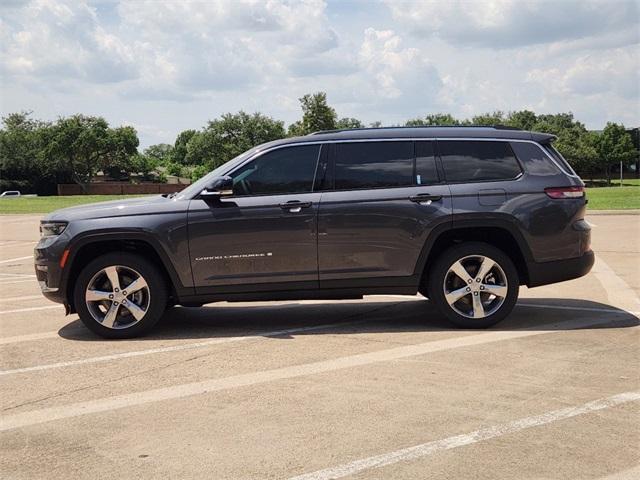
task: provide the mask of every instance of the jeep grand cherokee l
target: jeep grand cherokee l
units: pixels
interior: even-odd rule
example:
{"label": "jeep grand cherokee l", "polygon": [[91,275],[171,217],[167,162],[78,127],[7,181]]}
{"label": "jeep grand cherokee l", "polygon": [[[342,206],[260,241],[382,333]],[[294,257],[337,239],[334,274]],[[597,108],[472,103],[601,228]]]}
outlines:
{"label": "jeep grand cherokee l", "polygon": [[41,239],[35,249],[35,268],[44,296],[77,313],[87,328],[107,338],[133,337],[149,331],[170,305],[196,306],[217,301],[230,301],[358,298],[367,294],[424,294],[453,323],[466,328],[485,328],[505,318],[514,309],[520,284],[534,287],[586,275],[595,260],[590,247],[590,227],[584,219],[586,203],[583,183],[552,145],[553,135],[496,127],[421,127],[339,130],[280,140],[258,146],[224,164],[178,194],[115,201],[58,210],[41,221]]}

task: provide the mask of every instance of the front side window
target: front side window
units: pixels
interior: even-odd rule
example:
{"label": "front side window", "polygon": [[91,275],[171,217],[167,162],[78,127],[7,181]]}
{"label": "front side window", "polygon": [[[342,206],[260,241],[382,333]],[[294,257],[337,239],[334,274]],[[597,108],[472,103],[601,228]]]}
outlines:
{"label": "front side window", "polygon": [[462,182],[473,182],[503,180],[513,179],[521,174],[521,169],[515,156],[508,142],[492,141],[439,141],[439,148],[446,180],[453,183]]}
{"label": "front side window", "polygon": [[312,191],[317,162],[319,155],[320,145],[303,145],[282,148],[265,153],[232,173],[234,194],[241,196],[286,194],[293,193],[304,193]]}
{"label": "front side window", "polygon": [[413,185],[413,142],[407,141],[394,141],[392,142],[363,142],[343,143],[335,145],[335,162],[334,173],[336,190],[403,187]]}

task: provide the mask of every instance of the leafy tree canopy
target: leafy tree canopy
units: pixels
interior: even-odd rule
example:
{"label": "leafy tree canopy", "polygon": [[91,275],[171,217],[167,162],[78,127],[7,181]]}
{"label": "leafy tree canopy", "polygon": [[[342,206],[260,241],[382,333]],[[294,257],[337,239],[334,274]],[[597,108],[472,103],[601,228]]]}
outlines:
{"label": "leafy tree canopy", "polygon": [[610,182],[612,166],[622,163],[624,166],[637,156],[637,152],[633,144],[631,136],[627,133],[623,125],[610,122],[609,121],[598,139],[596,145],[596,149],[600,159],[600,166],[604,168],[606,176],[608,182]]}
{"label": "leafy tree canopy", "polygon": [[336,129],[349,129],[364,128],[364,124],[358,119],[349,117],[339,119],[336,123]]}
{"label": "leafy tree canopy", "polygon": [[151,145],[144,150],[144,154],[157,160],[159,164],[164,164],[172,161],[174,147],[172,145],[164,143],[159,144]]}
{"label": "leafy tree canopy", "polygon": [[203,130],[194,134],[187,144],[187,153],[185,157],[185,162],[194,165],[205,165],[210,169],[215,168],[256,145],[285,137],[284,123],[273,119],[267,116],[257,113],[251,115],[241,111],[236,114],[225,114],[219,119],[211,121]]}
{"label": "leafy tree canopy", "polygon": [[45,154],[51,168],[63,170],[71,173],[73,180],[85,190],[98,171],[117,168],[127,169],[129,157],[137,152],[137,148],[139,143],[135,129],[129,126],[111,129],[104,118],[79,115],[75,115],[70,117],[60,118],[51,128],[50,142],[45,149]]}
{"label": "leafy tree canopy", "polygon": [[289,135],[306,135],[317,131],[328,130],[333,130],[337,128],[337,115],[335,109],[328,105],[327,100],[326,92],[318,92],[313,94],[307,94],[299,99],[303,114],[302,120],[293,124],[289,128]]}
{"label": "leafy tree canopy", "polygon": [[421,117],[409,120],[405,124],[405,126],[419,126],[456,125],[460,125],[461,123],[458,119],[454,118],[451,114],[439,113],[426,115],[425,117]]}
{"label": "leafy tree canopy", "polygon": [[181,164],[185,165],[185,158],[187,154],[187,144],[196,133],[196,130],[186,130],[179,133],[175,141],[174,146],[171,155],[171,161],[175,163]]}

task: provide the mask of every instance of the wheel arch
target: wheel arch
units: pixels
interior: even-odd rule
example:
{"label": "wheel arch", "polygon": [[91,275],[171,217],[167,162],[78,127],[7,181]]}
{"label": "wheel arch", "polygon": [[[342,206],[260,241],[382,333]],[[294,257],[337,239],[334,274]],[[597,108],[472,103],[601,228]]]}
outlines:
{"label": "wheel arch", "polygon": [[417,264],[415,273],[419,279],[419,284],[423,286],[429,266],[433,264],[438,255],[450,247],[468,241],[479,241],[493,245],[505,252],[512,260],[518,272],[520,284],[525,285],[529,284],[529,276],[528,265],[532,260],[532,254],[525,240],[515,224],[506,220],[497,218],[479,218],[455,221],[451,225],[441,225],[434,230],[425,243]]}
{"label": "wheel arch", "polygon": [[126,252],[135,253],[149,260],[158,267],[166,282],[169,297],[176,300],[182,295],[193,293],[192,289],[183,285],[173,265],[164,251],[151,236],[141,232],[100,232],[102,233],[88,235],[78,238],[70,245],[67,264],[64,270],[63,284],[65,289],[65,298],[71,313],[75,312],[73,293],[76,278],[82,269],[88,262],[101,255],[112,252]]}

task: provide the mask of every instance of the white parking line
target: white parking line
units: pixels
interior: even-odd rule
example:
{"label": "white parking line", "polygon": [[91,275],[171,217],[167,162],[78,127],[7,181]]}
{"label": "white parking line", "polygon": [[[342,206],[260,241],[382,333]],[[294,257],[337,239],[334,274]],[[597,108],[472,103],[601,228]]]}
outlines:
{"label": "white parking line", "polygon": [[5,277],[27,277],[34,278],[37,276],[34,274],[27,274],[9,273],[0,273],[0,276]]}
{"label": "white parking line", "polygon": [[614,473],[605,477],[601,477],[601,480],[638,480],[640,477],[640,465],[628,469]]}
{"label": "white parking line", "polygon": [[0,420],[0,431],[4,431],[47,422],[158,402],[265,383],[280,380],[320,374],[348,368],[362,366],[457,348],[468,347],[501,341],[553,333],[570,329],[585,328],[601,324],[603,320],[571,320],[546,325],[541,327],[548,329],[512,331],[496,331],[410,345],[332,359],[233,376],[213,379],[109,397],[59,406],[51,407],[3,416]]}
{"label": "white parking line", "polygon": [[23,342],[26,341],[31,341],[43,339],[54,338],[59,337],[58,331],[50,331],[48,332],[38,333],[7,337],[0,338],[0,345],[4,345]]}
{"label": "white parking line", "polygon": [[597,411],[640,400],[640,391],[627,392],[600,399],[581,405],[557,410],[534,416],[523,418],[507,423],[481,429],[465,434],[453,436],[439,440],[425,443],[387,453],[358,460],[334,467],[293,477],[289,480],[325,480],[341,478],[367,470],[424,457],[443,451],[484,441],[525,430]]}
{"label": "white parking line", "polygon": [[[102,362],[161,353],[195,349],[218,344],[230,343],[248,340],[263,337],[269,337],[346,326],[351,326],[368,320],[358,320],[358,321],[319,325],[306,327],[302,327],[272,331],[265,331],[243,336],[217,338],[205,341],[136,351],[126,352],[115,354],[55,363],[0,371],[0,376],[27,372],[47,370],[77,365]],[[43,338],[49,338],[51,333],[47,333]],[[4,343],[0,339],[0,344]],[[20,338],[19,341],[25,341]]]}
{"label": "white parking line", "polygon": [[44,310],[53,309],[58,309],[62,308],[62,305],[47,305],[49,306],[32,307],[19,309],[11,310],[0,311],[0,314],[5,314],[16,313],[32,311]]}
{"label": "white parking line", "polygon": [[596,256],[596,260],[592,272],[600,282],[605,290],[610,304],[613,306],[629,311],[637,311],[640,307],[640,300],[635,292],[600,256]]}
{"label": "white parking line", "polygon": [[0,264],[8,263],[21,260],[32,259],[33,257],[31,254],[30,256],[18,257],[10,259],[2,260],[1,259]]}
{"label": "white parking line", "polygon": [[[89,358],[26,367],[10,370],[0,371],[0,376],[18,373],[47,370],[83,364],[95,363],[139,356],[200,348],[216,344],[246,340],[255,337],[273,336],[278,334],[291,333],[348,325],[352,325],[365,322],[365,319],[353,322],[332,324],[260,333],[238,337],[219,338],[200,342],[157,348]],[[552,309],[584,311],[620,314],[640,314],[640,312],[628,312],[615,309],[575,307],[539,304],[518,304],[519,306]],[[3,338],[0,338],[0,345],[51,338],[60,337],[57,331]],[[41,295],[37,295],[32,297],[40,299]]]}
{"label": "white parking line", "polygon": [[34,277],[31,279],[14,280],[8,281],[4,281],[4,279],[0,279],[0,285],[16,284],[21,283],[32,283],[37,286],[37,282]]}
{"label": "white parking line", "polygon": [[636,315],[640,314],[640,312],[636,311],[628,311],[620,309],[608,308],[590,307],[568,306],[557,305],[547,304],[534,304],[517,302],[517,306],[522,307],[549,309],[569,310],[578,311],[599,312],[606,313],[629,314]]}
{"label": "white parking line", "polygon": [[0,302],[11,302],[29,300],[40,299],[44,299],[43,295],[41,294],[39,295],[32,295],[16,297],[0,297]]}

